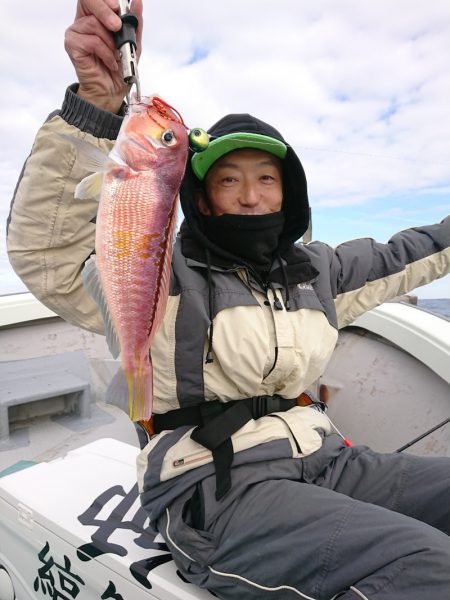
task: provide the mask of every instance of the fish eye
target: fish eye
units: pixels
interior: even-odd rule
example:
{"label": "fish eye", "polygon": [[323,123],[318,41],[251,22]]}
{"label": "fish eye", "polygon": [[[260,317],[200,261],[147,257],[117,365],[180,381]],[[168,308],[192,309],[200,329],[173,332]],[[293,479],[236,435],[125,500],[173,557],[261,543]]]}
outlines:
{"label": "fish eye", "polygon": [[161,135],[161,140],[164,145],[169,146],[176,144],[176,138],[174,132],[169,129],[164,131]]}
{"label": "fish eye", "polygon": [[195,128],[190,131],[189,136],[189,145],[191,149],[195,152],[202,152],[208,147],[209,143],[209,137],[207,133],[203,129],[199,128]]}

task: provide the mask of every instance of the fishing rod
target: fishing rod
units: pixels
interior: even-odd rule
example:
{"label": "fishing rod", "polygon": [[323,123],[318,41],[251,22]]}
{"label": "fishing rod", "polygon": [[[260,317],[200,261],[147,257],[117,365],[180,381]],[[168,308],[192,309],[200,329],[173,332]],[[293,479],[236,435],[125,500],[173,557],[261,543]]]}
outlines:
{"label": "fishing rod", "polygon": [[394,453],[398,453],[403,451],[424,438],[438,429],[450,422],[450,417],[428,430],[419,436],[415,438],[406,444],[394,451]]}
{"label": "fishing rod", "polygon": [[[329,398],[329,393],[328,386],[322,383],[319,388],[319,399],[317,399],[309,391],[307,395],[303,394],[298,398],[303,400],[302,395],[307,398],[306,402],[301,400],[298,405],[316,405],[318,410],[322,412],[326,412],[327,405]],[[403,451],[442,427],[450,422],[450,416],[443,421],[423,433],[409,442],[395,450],[394,453],[399,453]],[[330,423],[338,434],[343,439],[345,444],[348,446],[352,445],[330,420]],[[320,405],[320,408],[317,406]]]}

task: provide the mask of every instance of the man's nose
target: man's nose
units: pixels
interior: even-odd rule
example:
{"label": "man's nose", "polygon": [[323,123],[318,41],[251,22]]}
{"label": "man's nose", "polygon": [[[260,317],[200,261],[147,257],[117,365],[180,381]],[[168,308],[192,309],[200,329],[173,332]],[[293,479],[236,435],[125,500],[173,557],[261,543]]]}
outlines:
{"label": "man's nose", "polygon": [[244,192],[242,199],[242,203],[248,206],[255,206],[259,203],[260,199],[258,191],[256,186],[248,183],[245,187]]}

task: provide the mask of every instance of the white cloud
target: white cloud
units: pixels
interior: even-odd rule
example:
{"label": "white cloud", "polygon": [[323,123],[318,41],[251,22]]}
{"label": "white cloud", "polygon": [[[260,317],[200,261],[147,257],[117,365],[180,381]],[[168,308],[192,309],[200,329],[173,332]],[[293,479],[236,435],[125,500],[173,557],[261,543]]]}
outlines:
{"label": "white cloud", "polygon": [[[303,0],[230,0],[220,3],[203,0],[161,2],[144,1],[144,47],[140,67],[143,93],[158,92],[177,108],[189,125],[206,127],[228,112],[250,112],[278,127],[297,150],[306,168],[312,202],[316,206],[369,205],[390,194],[397,209],[405,208],[405,198],[425,192],[430,195],[450,186],[450,47],[450,5],[447,0],[424,2],[376,0],[316,0],[310,3]],[[63,48],[64,32],[75,16],[76,0],[21,0],[0,24],[0,67],[5,87],[0,100],[0,161],[2,173],[0,219],[6,215],[15,180],[29,151],[38,126],[51,110],[60,106],[66,85],[75,80],[74,70]],[[206,57],[193,64],[187,64],[196,48],[209,51]],[[447,197],[442,195],[443,215]]]}

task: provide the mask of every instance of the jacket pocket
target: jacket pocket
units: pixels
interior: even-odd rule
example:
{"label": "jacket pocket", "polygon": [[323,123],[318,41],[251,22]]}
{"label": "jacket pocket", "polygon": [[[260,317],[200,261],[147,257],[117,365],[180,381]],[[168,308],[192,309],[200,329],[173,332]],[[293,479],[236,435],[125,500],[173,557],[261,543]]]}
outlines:
{"label": "jacket pocket", "polygon": [[304,457],[309,455],[321,448],[324,436],[331,433],[331,426],[329,420],[325,415],[310,407],[295,407],[285,412],[275,413],[270,417],[279,419],[283,421],[289,429],[294,439],[297,450],[293,457]]}

